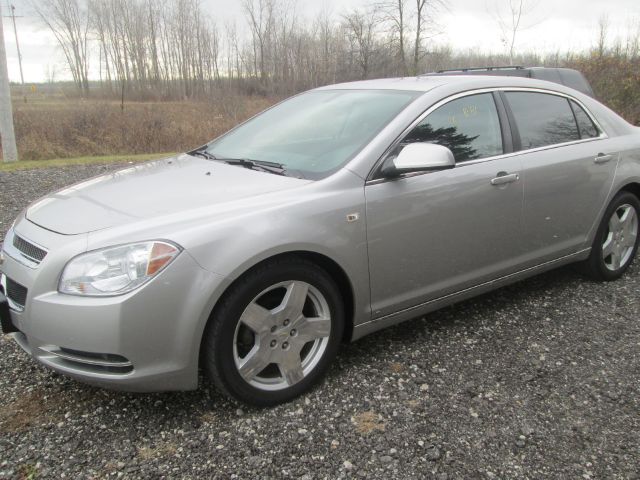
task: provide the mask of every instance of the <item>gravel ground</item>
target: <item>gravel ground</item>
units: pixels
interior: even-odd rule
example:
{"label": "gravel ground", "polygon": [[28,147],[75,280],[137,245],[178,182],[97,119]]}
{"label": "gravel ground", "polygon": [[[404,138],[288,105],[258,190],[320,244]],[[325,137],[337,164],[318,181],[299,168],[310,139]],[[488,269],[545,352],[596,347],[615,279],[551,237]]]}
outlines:
{"label": "gravel ground", "polygon": [[[146,478],[437,478],[640,478],[640,268],[636,264],[622,280],[604,285],[588,281],[567,269],[555,271],[381,332],[344,347],[325,381],[309,394],[289,404],[261,411],[230,403],[205,384],[196,392],[145,395],[123,394],[86,386],[39,367],[6,336],[0,340],[0,478],[101,478],[105,477]],[[28,202],[55,188],[114,167],[94,166],[0,173],[0,235]]]}

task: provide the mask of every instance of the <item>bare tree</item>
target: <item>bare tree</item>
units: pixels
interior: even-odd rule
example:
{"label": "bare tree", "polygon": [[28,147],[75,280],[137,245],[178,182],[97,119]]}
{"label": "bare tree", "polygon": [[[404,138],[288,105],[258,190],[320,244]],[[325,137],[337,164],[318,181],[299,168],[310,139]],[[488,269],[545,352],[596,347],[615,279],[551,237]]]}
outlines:
{"label": "bare tree", "polygon": [[433,28],[435,24],[435,19],[437,15],[442,9],[446,8],[445,0],[415,0],[415,36],[413,52],[413,74],[419,74],[419,63],[424,54],[424,47],[423,43],[427,34],[429,28]]}
{"label": "bare tree", "polygon": [[509,63],[513,64],[517,34],[524,29],[530,28],[539,22],[525,22],[523,18],[533,12],[538,5],[539,0],[498,0],[504,7],[497,6],[495,16],[501,32],[501,40],[507,50],[509,58]]}
{"label": "bare tree", "polygon": [[253,61],[254,65],[254,74],[259,77],[264,85],[267,81],[267,56],[272,43],[272,37],[274,26],[274,16],[275,2],[272,0],[244,0],[243,5],[252,34]]}
{"label": "bare tree", "polygon": [[597,52],[598,56],[602,57],[605,54],[608,37],[609,25],[609,16],[605,14],[599,17],[598,23],[598,27]]}
{"label": "bare tree", "polygon": [[56,65],[48,62],[44,68],[44,73],[46,81],[49,85],[50,87],[56,82],[57,76],[57,69]]}
{"label": "bare tree", "polygon": [[380,23],[378,12],[374,9],[367,11],[355,10],[348,14],[343,15],[344,27],[351,46],[351,52],[356,57],[360,70],[361,78],[368,78],[370,73],[372,61],[377,46],[376,39],[377,29]]}
{"label": "bare tree", "polygon": [[132,98],[201,98],[224,99],[240,92],[269,95],[287,95],[308,88],[338,81],[417,72],[437,9],[445,0],[373,0],[370,8],[358,9],[342,15],[334,15],[325,10],[311,22],[305,22],[296,12],[296,0],[243,0],[244,15],[248,31],[246,37],[239,34],[243,29],[226,23],[221,30],[202,8],[204,0],[31,0],[37,7],[40,15],[59,40],[76,83],[85,94],[88,90],[88,64],[90,50],[98,62],[101,94]]}
{"label": "bare tree", "polygon": [[630,20],[628,27],[628,31],[625,42],[625,46],[626,56],[632,59],[636,59],[640,54],[640,18]]}
{"label": "bare tree", "polygon": [[400,75],[406,75],[408,70],[406,59],[406,39],[408,32],[407,18],[410,14],[408,10],[408,0],[385,0],[377,4],[377,8],[381,15],[380,21],[389,26],[392,43],[396,44],[396,56]]}
{"label": "bare tree", "polygon": [[33,0],[33,7],[42,21],[53,33],[64,54],[74,81],[80,91],[86,96],[89,92],[89,62],[88,37],[90,21],[89,7],[85,1],[79,0]]}
{"label": "bare tree", "polygon": [[225,23],[225,42],[224,47],[226,51],[226,73],[228,81],[227,87],[231,87],[234,77],[240,78],[243,74],[241,64],[241,57],[237,29],[235,23]]}

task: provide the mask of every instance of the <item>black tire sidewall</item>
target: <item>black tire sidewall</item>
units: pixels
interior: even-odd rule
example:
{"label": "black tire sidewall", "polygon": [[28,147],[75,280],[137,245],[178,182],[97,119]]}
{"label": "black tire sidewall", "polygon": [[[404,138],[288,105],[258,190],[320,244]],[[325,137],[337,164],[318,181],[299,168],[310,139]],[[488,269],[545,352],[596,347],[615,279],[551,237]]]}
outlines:
{"label": "black tire sidewall", "polygon": [[630,259],[625,265],[614,271],[607,268],[604,261],[602,247],[610,218],[621,205],[628,204],[634,208],[639,219],[640,219],[640,202],[636,196],[629,192],[621,192],[614,198],[605,212],[595,237],[590,258],[590,268],[594,274],[604,280],[615,280],[621,277],[633,262],[637,251],[640,239],[640,234],[636,239]]}
{"label": "black tire sidewall", "polygon": [[[221,303],[220,308],[214,311],[211,327],[206,335],[205,341],[208,345],[205,361],[206,368],[218,385],[224,392],[241,401],[259,406],[270,406],[287,401],[298,396],[310,388],[325,372],[335,357],[342,339],[344,327],[344,308],[340,292],[328,273],[310,262],[291,260],[270,265],[250,272],[237,281]],[[240,317],[247,306],[254,298],[267,288],[278,283],[293,280],[304,281],[316,287],[328,302],[332,322],[328,345],[322,357],[312,372],[295,385],[278,391],[265,391],[252,386],[242,378],[234,363],[233,345],[236,327]]]}

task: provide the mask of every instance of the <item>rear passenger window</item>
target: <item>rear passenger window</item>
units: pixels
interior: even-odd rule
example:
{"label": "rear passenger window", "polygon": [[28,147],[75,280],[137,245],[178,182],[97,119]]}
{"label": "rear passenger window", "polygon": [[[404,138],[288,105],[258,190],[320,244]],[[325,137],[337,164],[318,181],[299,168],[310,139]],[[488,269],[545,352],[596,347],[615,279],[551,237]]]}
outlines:
{"label": "rear passenger window", "polygon": [[580,136],[576,122],[571,108],[568,99],[556,95],[528,92],[506,92],[505,94],[515,119],[523,149],[530,149],[579,140]]}
{"label": "rear passenger window", "polygon": [[461,162],[503,154],[503,149],[500,123],[495,103],[491,93],[466,96],[447,103],[434,111],[423,120],[404,138],[400,146],[394,153],[398,154],[402,147],[410,143],[419,142],[433,143],[445,146],[453,152],[456,162]]}
{"label": "rear passenger window", "polygon": [[591,138],[597,138],[600,134],[599,130],[591,119],[581,106],[576,103],[575,101],[571,100],[570,103],[577,122],[580,136],[582,139]]}

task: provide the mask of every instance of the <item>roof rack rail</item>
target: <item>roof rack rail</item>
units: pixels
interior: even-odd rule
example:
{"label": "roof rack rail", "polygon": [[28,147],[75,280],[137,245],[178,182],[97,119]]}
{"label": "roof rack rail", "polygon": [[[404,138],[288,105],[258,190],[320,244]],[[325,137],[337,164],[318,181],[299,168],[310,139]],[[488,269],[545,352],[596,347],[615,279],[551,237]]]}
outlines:
{"label": "roof rack rail", "polygon": [[488,76],[519,77],[550,81],[556,83],[570,87],[588,95],[594,97],[594,93],[588,81],[581,72],[573,69],[554,67],[526,67],[518,65],[511,66],[495,66],[449,69],[445,69],[419,75],[420,77],[441,76],[470,76],[477,75]]}
{"label": "roof rack rail", "polygon": [[477,67],[463,68],[451,69],[447,69],[437,70],[436,73],[462,72],[475,71],[485,71],[508,70],[524,70],[526,67],[519,65],[514,65],[512,66],[495,66]]}

